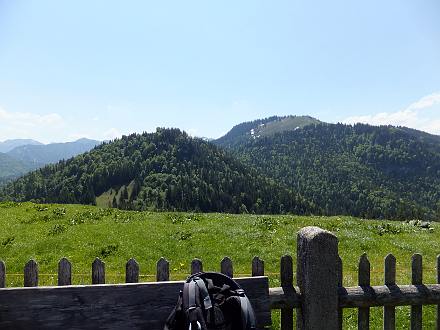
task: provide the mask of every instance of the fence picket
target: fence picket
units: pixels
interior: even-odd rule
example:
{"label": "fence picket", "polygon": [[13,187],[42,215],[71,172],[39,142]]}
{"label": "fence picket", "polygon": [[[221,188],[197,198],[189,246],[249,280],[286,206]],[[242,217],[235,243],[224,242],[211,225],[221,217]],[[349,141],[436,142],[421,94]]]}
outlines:
{"label": "fence picket", "polygon": [[[384,263],[385,273],[384,277],[385,285],[390,286],[394,286],[396,278],[396,259],[392,254],[388,254],[385,259]],[[384,315],[383,326],[384,330],[395,330],[395,306],[384,306]]]}
{"label": "fence picket", "polygon": [[158,282],[163,281],[169,281],[170,276],[169,271],[169,262],[163,257],[159,259],[159,260],[157,263],[157,271],[156,278]]}
{"label": "fence picket", "polygon": [[[411,259],[412,279],[412,284],[417,285],[421,285],[423,281],[422,266],[422,256],[419,254],[414,254]],[[411,330],[422,330],[422,305],[411,305]]]}
{"label": "fence picket", "polygon": [[252,261],[252,276],[264,276],[264,261],[262,260],[257,256],[255,256]]}
{"label": "fence picket", "polygon": [[1,259],[0,261],[0,288],[5,288],[6,284],[6,279],[5,281],[6,275],[6,269],[5,264]]}
{"label": "fence picket", "polygon": [[131,258],[127,261],[126,266],[126,283],[138,283],[139,281],[139,265],[135,259],[133,258]]}
{"label": "fence picket", "polygon": [[196,258],[192,260],[191,265],[191,274],[194,274],[198,273],[203,272],[203,265],[201,260]]}
{"label": "fence picket", "polygon": [[95,258],[94,262],[92,264],[92,284],[105,284],[105,263],[98,258]]}
{"label": "fence picket", "polygon": [[[359,262],[358,279],[358,283],[360,287],[366,286],[366,287],[370,286],[370,263],[365,252],[360,258]],[[367,308],[358,308],[358,330],[369,330],[369,320],[370,310],[367,306]]]}
{"label": "fence picket", "polygon": [[221,273],[222,273],[232,278],[233,276],[233,267],[232,260],[228,257],[224,257],[221,262]]}
{"label": "fence picket", "polygon": [[[437,283],[440,284],[440,255],[438,255],[437,258]],[[437,316],[436,325],[436,329],[440,329],[440,305],[437,305]]]}
{"label": "fence picket", "polygon": [[[337,264],[338,278],[338,287],[343,287],[343,267],[342,260],[340,256],[338,256]],[[338,308],[338,329],[341,330],[342,330],[343,320],[343,310],[342,308]]]}
{"label": "fence picket", "polygon": [[[293,290],[293,263],[291,255],[285,255],[281,258],[280,267],[280,276],[281,286],[285,292],[289,292],[289,290]],[[281,330],[293,330],[293,309],[289,308],[281,309]]]}
{"label": "fence picket", "polygon": [[71,284],[71,265],[70,261],[66,258],[61,258],[58,264],[58,286],[72,285]]}
{"label": "fence picket", "polygon": [[24,287],[34,287],[38,286],[38,265],[36,261],[32,259],[31,258],[26,264],[24,268]]}

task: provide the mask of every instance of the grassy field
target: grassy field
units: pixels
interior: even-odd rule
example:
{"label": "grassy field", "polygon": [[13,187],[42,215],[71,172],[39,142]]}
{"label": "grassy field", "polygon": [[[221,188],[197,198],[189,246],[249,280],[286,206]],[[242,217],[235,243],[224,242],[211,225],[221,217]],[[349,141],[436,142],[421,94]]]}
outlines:
{"label": "grassy field", "polygon": [[[372,268],[372,285],[380,285],[383,281],[383,259],[387,253],[393,253],[397,259],[397,283],[410,284],[410,260],[413,253],[421,253],[424,258],[424,283],[435,283],[436,277],[435,260],[440,251],[440,224],[433,223],[430,229],[423,229],[413,223],[365,220],[348,217],[319,217],[170,213],[137,212],[76,205],[43,205],[28,203],[17,204],[8,202],[0,204],[0,257],[6,264],[8,286],[23,286],[23,266],[32,257],[39,263],[40,275],[40,285],[56,285],[57,264],[60,258],[67,257],[73,264],[73,283],[78,284],[91,284],[91,263],[96,256],[102,258],[106,262],[107,283],[124,282],[125,262],[132,256],[140,263],[142,281],[154,280],[156,262],[161,256],[169,260],[172,280],[184,279],[189,273],[192,258],[202,258],[205,270],[219,270],[220,260],[227,255],[234,261],[234,276],[250,275],[252,258],[258,254],[265,262],[265,271],[270,279],[271,286],[278,286],[279,261],[282,254],[290,254],[296,260],[296,233],[301,227],[313,225],[332,231],[339,237],[339,250],[343,262],[345,286],[356,285],[358,260],[361,253],[367,252]],[[399,330],[409,328],[409,307],[398,307],[397,321]],[[356,329],[356,311],[347,309],[344,313],[344,329]],[[424,323],[426,329],[434,329],[434,307],[424,307]],[[381,328],[382,316],[381,308],[373,308],[371,329]],[[276,312],[274,318],[277,323]]]}

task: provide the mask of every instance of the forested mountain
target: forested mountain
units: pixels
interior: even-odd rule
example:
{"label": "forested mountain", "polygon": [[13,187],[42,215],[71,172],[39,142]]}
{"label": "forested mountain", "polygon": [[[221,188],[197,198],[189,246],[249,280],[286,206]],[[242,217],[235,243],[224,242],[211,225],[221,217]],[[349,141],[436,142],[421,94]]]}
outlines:
{"label": "forested mountain", "polygon": [[299,129],[308,125],[318,124],[322,122],[309,116],[287,116],[281,117],[277,116],[273,116],[268,118],[242,123],[233,127],[227,134],[212,142],[223,147],[227,147],[231,148],[239,144],[257,139],[261,137],[268,137],[278,133]]}
{"label": "forested mountain", "polygon": [[239,158],[249,165],[255,167],[266,175],[291,188],[316,206],[315,213],[326,214],[346,214],[363,217],[401,219],[420,218],[440,220],[440,137],[411,129],[386,126],[378,127],[360,124],[353,126],[338,124],[307,125],[301,129],[287,131],[270,136],[243,140],[239,135],[236,141],[220,139],[214,142],[229,149]]}
{"label": "forested mountain", "polygon": [[6,182],[11,179],[15,178],[24,174],[34,169],[29,165],[15,159],[4,153],[0,153],[0,185]]}
{"label": "forested mountain", "polygon": [[59,143],[52,143],[44,145],[43,144],[37,145],[23,145],[15,148],[9,151],[8,155],[27,164],[31,164],[34,168],[43,166],[44,165],[57,162],[62,159],[67,159],[90,150],[102,142],[83,138],[73,142]]}
{"label": "forested mountain", "polygon": [[[302,213],[309,213],[312,207],[306,201],[234,158],[226,152],[210,143],[198,138],[192,138],[177,129],[158,129],[156,133],[133,134],[99,146],[88,152],[71,159],[39,169],[7,185],[0,194],[5,198],[19,201],[32,200],[43,202],[79,203],[94,204],[98,198],[107,195],[113,196],[113,200],[108,200],[108,205],[139,210],[193,210],[200,211],[275,213],[285,212]],[[110,191],[117,191],[114,195]]]}
{"label": "forested mountain", "polygon": [[6,153],[17,147],[25,145],[39,145],[43,144],[39,142],[31,139],[11,139],[1,142],[0,143],[0,152],[2,153]]}

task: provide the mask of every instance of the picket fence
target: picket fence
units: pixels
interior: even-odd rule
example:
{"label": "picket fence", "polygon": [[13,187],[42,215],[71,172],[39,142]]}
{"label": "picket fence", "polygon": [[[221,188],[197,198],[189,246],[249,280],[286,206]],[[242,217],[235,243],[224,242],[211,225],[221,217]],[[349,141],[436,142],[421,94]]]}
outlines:
{"label": "picket fence", "polygon": [[[396,329],[395,306],[411,306],[411,329],[422,329],[422,305],[437,305],[437,329],[440,329],[440,284],[423,284],[422,271],[422,256],[416,253],[412,258],[412,285],[396,285],[396,258],[390,254],[384,259],[384,286],[370,286],[370,264],[366,255],[360,256],[358,277],[359,285],[345,288],[342,284],[342,262],[338,253],[338,240],[334,234],[316,227],[307,227],[299,230],[297,242],[296,287],[293,282],[294,274],[292,257],[288,255],[281,257],[280,268],[280,287],[270,288],[268,279],[264,271],[264,261],[257,257],[252,260],[252,277],[235,279],[245,290],[255,309],[258,329],[271,327],[271,310],[281,309],[281,329],[343,329],[342,310],[348,308],[358,308],[358,329],[370,329],[370,307],[383,306],[383,329]],[[32,259],[24,266],[24,288],[5,288],[6,270],[4,262],[0,262],[0,329],[60,329],[162,329],[166,318],[176,303],[178,293],[183,285],[182,281],[170,281],[170,263],[162,257],[157,263],[156,282],[139,283],[139,264],[132,258],[126,263],[125,284],[105,284],[105,263],[97,258],[92,263],[92,285],[72,285],[72,264],[64,258],[58,263],[58,287],[38,287],[38,263]],[[234,277],[232,260],[226,256],[220,263],[220,271],[230,277]],[[191,264],[191,274],[203,271],[202,260],[194,259]],[[440,281],[440,256],[437,260],[438,283]],[[294,324],[294,310],[298,313]]]}

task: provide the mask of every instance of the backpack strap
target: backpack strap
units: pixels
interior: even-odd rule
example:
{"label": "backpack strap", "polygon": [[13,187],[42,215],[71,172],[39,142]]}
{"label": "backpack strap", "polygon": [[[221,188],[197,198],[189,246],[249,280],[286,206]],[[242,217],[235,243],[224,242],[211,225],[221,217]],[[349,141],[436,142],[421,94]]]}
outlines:
{"label": "backpack strap", "polygon": [[253,309],[247,296],[245,295],[244,290],[240,289],[236,290],[236,291],[240,300],[242,319],[243,329],[246,330],[251,330],[256,329],[255,319],[255,315]]}

